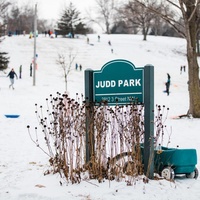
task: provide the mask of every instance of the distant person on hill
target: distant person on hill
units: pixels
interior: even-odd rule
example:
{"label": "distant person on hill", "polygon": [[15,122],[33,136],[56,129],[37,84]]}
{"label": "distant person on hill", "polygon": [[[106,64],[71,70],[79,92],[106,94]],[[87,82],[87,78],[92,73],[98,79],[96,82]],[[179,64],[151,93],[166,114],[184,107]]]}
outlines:
{"label": "distant person on hill", "polygon": [[186,72],[186,66],[184,65],[180,67],[180,74],[182,74],[182,72]]}
{"label": "distant person on hill", "polygon": [[55,38],[57,38],[58,34],[56,30],[54,33],[55,34]]}
{"label": "distant person on hill", "polygon": [[75,67],[76,71],[78,68],[78,64],[76,62]]}
{"label": "distant person on hill", "polygon": [[30,31],[29,38],[30,40],[33,36],[33,33],[31,32]]}
{"label": "distant person on hill", "polygon": [[51,31],[49,29],[48,32],[49,38],[51,35]]}
{"label": "distant person on hill", "polygon": [[181,64],[180,69],[180,74],[182,74],[183,66]]}
{"label": "distant person on hill", "polygon": [[32,62],[30,65],[30,77],[32,77]]}
{"label": "distant person on hill", "polygon": [[98,35],[98,42],[100,42],[100,35]]}
{"label": "distant person on hill", "polygon": [[167,73],[167,82],[165,83],[166,87],[166,91],[167,95],[169,95],[169,91],[171,79],[170,75]]}
{"label": "distant person on hill", "polygon": [[184,73],[186,70],[186,66],[184,64],[183,69]]}
{"label": "distant person on hill", "polygon": [[12,86],[12,89],[14,89],[14,77],[16,76],[17,80],[18,78],[18,77],[13,68],[12,69],[7,76],[7,77],[11,77],[10,78],[11,85],[10,83],[9,88]]}
{"label": "distant person on hill", "polygon": [[22,65],[20,65],[19,70],[19,77],[21,80],[22,76]]}

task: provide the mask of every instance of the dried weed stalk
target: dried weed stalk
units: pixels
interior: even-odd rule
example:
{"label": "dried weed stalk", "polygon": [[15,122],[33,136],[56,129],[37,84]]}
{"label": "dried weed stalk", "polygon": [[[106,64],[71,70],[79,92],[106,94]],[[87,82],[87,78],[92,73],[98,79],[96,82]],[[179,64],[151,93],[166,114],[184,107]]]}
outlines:
{"label": "dried weed stalk", "polygon": [[[45,173],[59,173],[67,182],[78,183],[84,178],[83,173],[90,175],[86,178],[95,179],[101,182],[105,179],[121,181],[121,180],[125,180],[128,185],[132,185],[139,175],[143,175],[143,165],[141,153],[141,145],[144,141],[144,109],[143,105],[136,105],[133,103],[129,105],[110,107],[105,103],[94,106],[92,110],[89,110],[91,120],[89,126],[92,134],[89,138],[88,143],[86,144],[86,112],[90,109],[83,100],[83,98],[75,100],[68,97],[69,95],[57,93],[56,97],[50,96],[50,98],[46,99],[47,109],[45,113],[43,111],[43,107],[36,104],[36,109],[35,113],[42,131],[46,145],[45,147],[39,144],[38,133],[38,128],[35,128],[35,136],[33,137],[28,126],[29,135],[34,143],[49,156],[49,161],[52,168]],[[156,135],[155,136],[155,144],[162,142],[162,137],[164,133],[164,123],[162,110],[160,106],[157,106],[157,115],[155,118]],[[85,153],[87,145],[90,145],[91,157],[89,163],[86,163]]]}

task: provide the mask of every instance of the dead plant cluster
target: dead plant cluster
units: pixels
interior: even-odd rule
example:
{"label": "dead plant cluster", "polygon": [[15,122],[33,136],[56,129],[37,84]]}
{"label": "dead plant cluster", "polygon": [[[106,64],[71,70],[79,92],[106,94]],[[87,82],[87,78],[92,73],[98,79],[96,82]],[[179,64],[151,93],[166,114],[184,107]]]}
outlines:
{"label": "dead plant cluster", "polygon": [[[33,142],[43,151],[49,156],[50,168],[45,174],[54,173],[59,173],[67,182],[78,183],[84,179],[96,179],[101,183],[104,179],[115,180],[119,181],[124,179],[128,184],[133,184],[133,182],[138,176],[143,174],[143,165],[140,145],[144,142],[144,109],[143,105],[137,105],[133,104],[121,106],[117,105],[113,107],[109,106],[105,103],[90,107],[84,102],[82,97],[75,100],[68,97],[69,95],[57,93],[56,97],[51,96],[46,99],[47,109],[44,113],[44,107],[36,105],[36,114],[41,130],[35,127],[35,135],[31,134],[29,125],[28,128],[29,134]],[[163,115],[161,107],[157,105],[157,116],[155,122],[156,131],[155,144],[160,142],[160,138],[163,134]],[[39,137],[41,131],[42,131],[46,146],[42,146]],[[89,161],[86,160],[86,151],[89,147]]]}

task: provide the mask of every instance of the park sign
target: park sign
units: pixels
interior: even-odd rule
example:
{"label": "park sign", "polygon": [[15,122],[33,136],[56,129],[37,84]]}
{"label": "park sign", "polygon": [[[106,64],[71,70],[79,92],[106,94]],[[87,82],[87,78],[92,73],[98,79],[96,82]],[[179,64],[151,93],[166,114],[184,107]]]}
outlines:
{"label": "park sign", "polygon": [[[148,64],[141,68],[136,67],[130,62],[126,60],[119,59],[117,60],[113,60],[107,63],[98,71],[94,71],[90,69],[85,70],[85,92],[86,114],[86,144],[88,144],[89,138],[94,137],[93,129],[91,129],[91,124],[95,125],[94,124],[94,116],[90,113],[94,113],[94,106],[99,105],[98,103],[107,102],[110,106],[123,104],[122,105],[130,104],[135,100],[137,104],[142,103],[144,106],[144,169],[145,175],[149,178],[154,179],[154,122],[154,111],[154,65]],[[93,155],[91,153],[91,148],[95,149],[90,145],[86,145],[86,161],[89,162]]]}
{"label": "park sign", "polygon": [[101,102],[105,102],[109,105],[114,105],[119,104],[117,105],[129,104],[133,102],[142,103],[144,102],[144,68],[136,68],[130,61],[119,59],[113,60],[107,63],[98,71],[93,71],[93,102],[97,103]]}

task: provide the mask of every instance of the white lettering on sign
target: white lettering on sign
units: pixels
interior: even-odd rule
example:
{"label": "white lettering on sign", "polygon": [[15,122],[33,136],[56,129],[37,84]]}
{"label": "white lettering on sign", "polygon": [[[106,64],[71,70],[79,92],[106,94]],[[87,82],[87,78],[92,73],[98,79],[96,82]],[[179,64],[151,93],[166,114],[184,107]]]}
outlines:
{"label": "white lettering on sign", "polygon": [[141,86],[141,79],[131,79],[127,80],[128,79],[124,80],[118,80],[117,84],[115,80],[114,80],[98,81],[95,87],[98,88],[104,88],[117,87],[115,86],[120,87],[134,87]]}
{"label": "white lettering on sign", "polygon": [[110,81],[98,81],[96,86],[94,87],[99,88],[104,88],[115,87],[116,85],[116,81],[112,80]]}
{"label": "white lettering on sign", "polygon": [[142,79],[136,79],[135,82],[136,87],[137,86],[141,86],[140,80]]}
{"label": "white lettering on sign", "polygon": [[118,87],[130,87],[141,86],[141,79],[131,79],[127,80],[118,80]]}

